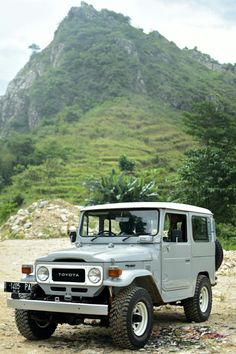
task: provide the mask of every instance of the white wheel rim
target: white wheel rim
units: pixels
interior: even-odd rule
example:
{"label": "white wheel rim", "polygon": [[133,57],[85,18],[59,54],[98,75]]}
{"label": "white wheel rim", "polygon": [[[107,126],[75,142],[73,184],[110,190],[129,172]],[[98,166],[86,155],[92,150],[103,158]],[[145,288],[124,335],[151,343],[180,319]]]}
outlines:
{"label": "white wheel rim", "polygon": [[209,293],[207,287],[203,286],[200,292],[199,300],[199,304],[200,308],[203,313],[207,311],[208,306],[209,302]]}
{"label": "white wheel rim", "polygon": [[46,328],[50,325],[52,317],[51,315],[48,320],[42,320],[44,319],[40,320],[34,320],[38,327],[44,329],[42,328]]}
{"label": "white wheel rim", "polygon": [[36,323],[38,327],[44,329],[42,328],[47,328],[49,326],[50,322],[48,321],[35,321],[35,323]]}
{"label": "white wheel rim", "polygon": [[[138,302],[135,306],[133,310],[132,317],[132,325],[134,333],[137,336],[142,336],[146,330],[148,322],[148,313],[146,305],[142,302]],[[139,317],[139,321],[135,321],[134,316],[135,315]]]}

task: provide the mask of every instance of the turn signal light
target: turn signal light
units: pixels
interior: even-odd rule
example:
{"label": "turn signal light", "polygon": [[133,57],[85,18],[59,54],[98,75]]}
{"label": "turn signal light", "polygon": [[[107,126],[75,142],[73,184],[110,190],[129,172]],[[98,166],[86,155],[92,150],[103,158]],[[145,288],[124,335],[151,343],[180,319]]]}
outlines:
{"label": "turn signal light", "polygon": [[117,267],[110,267],[108,270],[108,276],[114,278],[119,278],[117,277],[121,276],[122,272],[122,269]]}
{"label": "turn signal light", "polygon": [[22,265],[22,274],[31,274],[33,271],[33,265]]}

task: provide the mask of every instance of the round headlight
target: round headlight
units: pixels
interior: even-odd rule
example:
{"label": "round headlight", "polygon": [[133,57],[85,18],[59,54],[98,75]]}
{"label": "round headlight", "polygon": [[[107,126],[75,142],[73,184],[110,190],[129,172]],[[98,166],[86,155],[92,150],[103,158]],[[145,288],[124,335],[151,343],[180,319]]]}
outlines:
{"label": "round headlight", "polygon": [[40,281],[46,281],[49,277],[49,272],[48,268],[47,268],[43,266],[39,268],[38,268],[37,272],[37,276]]}
{"label": "round headlight", "polygon": [[101,273],[99,269],[97,268],[91,268],[88,273],[88,277],[91,282],[95,284],[99,282],[101,279]]}

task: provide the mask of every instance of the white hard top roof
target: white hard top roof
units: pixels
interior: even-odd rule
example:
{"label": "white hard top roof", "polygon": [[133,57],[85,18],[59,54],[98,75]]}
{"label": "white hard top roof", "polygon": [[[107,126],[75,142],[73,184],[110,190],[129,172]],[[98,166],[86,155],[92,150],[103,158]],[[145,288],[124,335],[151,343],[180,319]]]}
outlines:
{"label": "white hard top roof", "polygon": [[95,210],[114,209],[121,209],[142,208],[161,209],[169,209],[177,211],[191,212],[196,213],[208,214],[212,215],[211,211],[207,209],[191,205],[178,203],[162,202],[131,202],[127,203],[117,203],[107,204],[88,206],[81,209],[81,211]]}

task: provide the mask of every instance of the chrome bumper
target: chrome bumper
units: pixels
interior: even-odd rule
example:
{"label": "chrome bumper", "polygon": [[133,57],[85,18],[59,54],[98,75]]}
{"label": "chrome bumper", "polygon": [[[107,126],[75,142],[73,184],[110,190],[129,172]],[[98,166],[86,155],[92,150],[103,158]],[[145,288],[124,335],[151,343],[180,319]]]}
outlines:
{"label": "chrome bumper", "polygon": [[7,306],[13,308],[18,309],[29,310],[49,312],[68,313],[74,314],[93,315],[101,315],[105,316],[108,315],[108,305],[95,304],[73,303],[45,301],[34,300],[18,299],[7,299]]}

